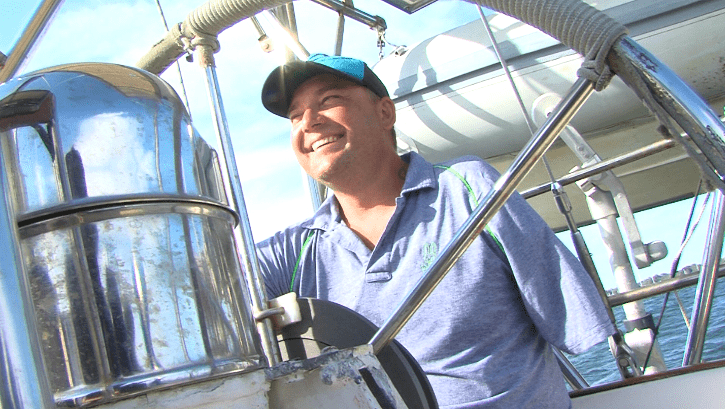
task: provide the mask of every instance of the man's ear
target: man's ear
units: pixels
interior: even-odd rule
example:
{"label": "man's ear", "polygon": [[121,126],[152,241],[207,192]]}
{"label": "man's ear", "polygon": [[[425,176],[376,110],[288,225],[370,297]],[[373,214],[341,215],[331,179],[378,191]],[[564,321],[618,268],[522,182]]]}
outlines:
{"label": "man's ear", "polygon": [[380,108],[381,120],[382,124],[385,129],[393,129],[396,119],[396,114],[395,105],[389,97],[382,97],[379,102],[380,104]]}

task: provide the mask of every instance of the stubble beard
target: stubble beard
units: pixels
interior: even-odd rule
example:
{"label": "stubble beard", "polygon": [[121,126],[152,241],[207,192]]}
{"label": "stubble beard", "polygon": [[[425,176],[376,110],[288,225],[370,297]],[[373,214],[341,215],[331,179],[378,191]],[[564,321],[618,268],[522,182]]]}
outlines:
{"label": "stubble beard", "polygon": [[335,183],[335,178],[340,175],[344,174],[344,172],[350,168],[354,162],[355,154],[346,146],[340,156],[327,167],[316,179],[318,181],[332,190],[337,190],[335,187],[339,185]]}

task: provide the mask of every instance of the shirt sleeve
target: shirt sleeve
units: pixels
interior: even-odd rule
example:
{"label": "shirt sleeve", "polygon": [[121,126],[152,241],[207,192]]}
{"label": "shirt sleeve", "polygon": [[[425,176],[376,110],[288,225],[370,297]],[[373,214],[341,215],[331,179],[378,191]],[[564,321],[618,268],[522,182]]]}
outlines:
{"label": "shirt sleeve", "polygon": [[257,244],[257,254],[268,297],[271,299],[285,294],[291,292],[290,288],[297,261],[300,256],[300,253],[307,230],[299,227],[293,227],[277,233],[273,236]]}
{"label": "shirt sleeve", "polygon": [[[527,313],[542,336],[551,344],[568,353],[577,354],[604,340],[615,331],[594,283],[579,261],[557,237],[545,222],[518,193],[514,193],[489,224],[490,230],[501,244],[519,290]],[[483,163],[480,180],[484,192],[490,191],[499,174],[489,165]]]}

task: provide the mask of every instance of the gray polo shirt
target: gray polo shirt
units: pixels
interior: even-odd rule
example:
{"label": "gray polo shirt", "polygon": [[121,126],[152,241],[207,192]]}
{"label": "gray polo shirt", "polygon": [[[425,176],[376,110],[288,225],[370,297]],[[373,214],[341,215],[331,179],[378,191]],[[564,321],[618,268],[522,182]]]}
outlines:
{"label": "gray polo shirt", "polygon": [[[427,374],[441,406],[455,408],[514,408],[535,407],[567,408],[570,404],[563,378],[549,344],[571,353],[580,353],[615,332],[590,278],[575,258],[523,198],[515,194],[492,220],[396,338],[412,353]],[[403,189],[396,201],[396,208],[378,244],[372,251],[342,222],[334,196],[329,198],[312,218],[276,234],[257,246],[269,296],[274,297],[293,291],[304,297],[315,297],[339,303],[358,312],[379,326],[385,321],[465,221],[499,176],[491,166],[476,157],[465,157],[440,165],[432,165],[414,152],[403,157],[410,164]]]}

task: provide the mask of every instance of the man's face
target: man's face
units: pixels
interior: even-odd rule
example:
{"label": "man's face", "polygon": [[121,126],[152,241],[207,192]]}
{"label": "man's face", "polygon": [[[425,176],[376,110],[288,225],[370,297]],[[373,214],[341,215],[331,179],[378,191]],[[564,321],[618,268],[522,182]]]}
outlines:
{"label": "man's face", "polygon": [[[295,91],[290,105],[289,116],[292,125],[291,136],[292,147],[300,164],[309,175],[334,189],[337,184],[346,182],[344,178],[374,165],[382,149],[392,149],[392,140],[390,133],[394,120],[394,112],[392,122],[388,119],[387,106],[383,101],[373,97],[366,88],[330,75],[319,75],[305,82]],[[390,106],[395,111],[391,101]]]}

